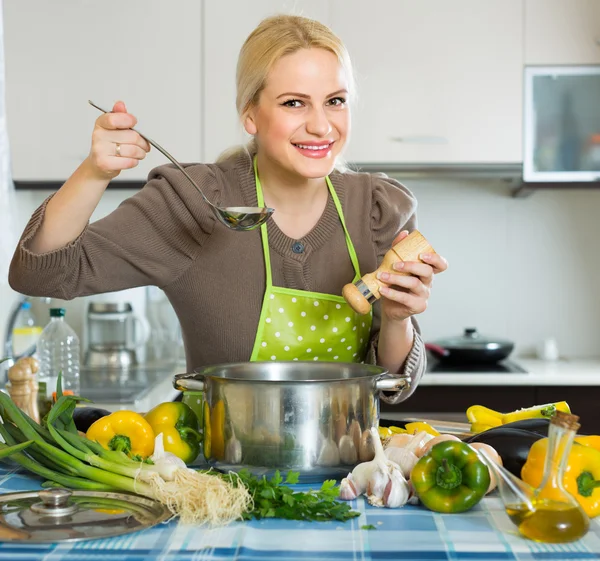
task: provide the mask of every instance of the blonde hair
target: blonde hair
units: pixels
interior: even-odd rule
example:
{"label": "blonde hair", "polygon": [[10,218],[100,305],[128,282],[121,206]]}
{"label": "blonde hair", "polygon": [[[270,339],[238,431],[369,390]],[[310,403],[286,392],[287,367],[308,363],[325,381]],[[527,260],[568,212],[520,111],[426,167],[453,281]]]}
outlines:
{"label": "blonde hair", "polygon": [[[334,54],[345,71],[350,92],[355,92],[354,74],[349,54],[341,40],[325,25],[315,20],[296,15],[278,15],[264,19],[247,38],[240,51],[236,72],[236,108],[241,121],[254,105],[258,103],[259,97],[265,86],[268,75],[274,64],[283,57],[294,53],[302,49],[321,48]],[[243,153],[256,152],[256,144],[253,138],[248,144],[231,148],[222,153],[216,161],[220,162]],[[335,167],[337,171],[348,171],[345,162],[337,161]]]}

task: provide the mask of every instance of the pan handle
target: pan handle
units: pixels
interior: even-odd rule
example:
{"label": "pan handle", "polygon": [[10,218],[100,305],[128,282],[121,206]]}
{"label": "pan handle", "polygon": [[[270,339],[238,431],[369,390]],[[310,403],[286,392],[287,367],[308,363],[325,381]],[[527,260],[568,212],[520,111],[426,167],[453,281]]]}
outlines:
{"label": "pan handle", "polygon": [[196,373],[183,373],[181,374],[176,374],[173,379],[173,387],[179,391],[204,391],[204,381],[200,378],[204,375]]}
{"label": "pan handle", "polygon": [[411,376],[400,376],[398,377],[388,377],[382,378],[376,381],[376,389],[379,391],[401,391],[409,389],[411,385]]}
{"label": "pan handle", "polygon": [[425,343],[425,348],[429,351],[441,357],[446,357],[450,355],[450,351],[447,349],[439,345],[430,343]]}

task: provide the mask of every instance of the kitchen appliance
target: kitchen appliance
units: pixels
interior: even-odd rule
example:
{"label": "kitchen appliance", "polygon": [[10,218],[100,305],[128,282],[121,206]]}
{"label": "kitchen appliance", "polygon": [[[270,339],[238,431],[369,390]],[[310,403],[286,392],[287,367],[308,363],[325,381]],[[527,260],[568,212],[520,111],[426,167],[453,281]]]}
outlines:
{"label": "kitchen appliance", "polygon": [[497,363],[507,358],[514,348],[514,342],[499,338],[482,336],[475,328],[466,328],[462,335],[435,340],[425,345],[427,350],[434,354],[441,363],[461,364],[476,364]]}
{"label": "kitchen appliance", "polygon": [[435,359],[428,360],[427,373],[438,374],[466,374],[470,373],[474,374],[491,373],[522,374],[526,374],[529,372],[520,365],[510,360],[504,360],[496,362],[482,363],[458,363],[442,362]]}
{"label": "kitchen appliance", "polygon": [[149,325],[145,317],[134,313],[132,305],[127,302],[90,302],[88,305],[86,322],[87,348],[84,359],[84,365],[92,367],[129,368],[138,364],[137,350],[145,345],[150,335]]}
{"label": "kitchen appliance", "polygon": [[404,391],[410,387],[410,378],[405,376],[392,377],[381,367],[363,364],[295,361],[291,362],[258,362],[215,365],[198,369],[193,373],[175,375],[173,384],[177,390],[204,390],[204,456],[217,469],[237,471],[245,467],[257,475],[272,474],[275,470],[298,471],[304,482],[344,477],[360,462],[371,460],[375,456],[369,429],[378,424],[380,391]]}
{"label": "kitchen appliance", "polygon": [[531,66],[524,69],[524,135],[523,178],[525,182],[600,182],[600,85],[600,65],[574,65],[570,66]]}

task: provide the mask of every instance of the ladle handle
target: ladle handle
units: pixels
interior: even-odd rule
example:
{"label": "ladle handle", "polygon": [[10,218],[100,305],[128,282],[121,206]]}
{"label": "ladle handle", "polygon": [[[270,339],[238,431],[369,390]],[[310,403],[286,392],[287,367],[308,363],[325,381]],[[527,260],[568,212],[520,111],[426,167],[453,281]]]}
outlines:
{"label": "ladle handle", "polygon": [[404,275],[409,273],[403,273],[393,270],[393,264],[399,261],[420,261],[419,256],[423,253],[435,253],[434,249],[418,230],[415,230],[394,246],[386,253],[380,266],[374,272],[365,274],[360,280],[353,284],[348,284],[343,287],[342,295],[353,310],[362,315],[367,314],[373,302],[381,297],[380,288],[387,285],[376,277],[379,272],[386,271],[391,273]]}
{"label": "ladle handle", "polygon": [[[199,187],[175,158],[162,147],[154,141],[149,137],[145,135],[135,128],[130,129],[136,132],[143,138],[151,145],[153,146],[169,159],[185,176],[200,193],[205,201],[212,206],[214,206],[207,198]],[[90,100],[87,102],[92,106],[104,113],[110,113],[110,112],[100,107],[94,103]]]}

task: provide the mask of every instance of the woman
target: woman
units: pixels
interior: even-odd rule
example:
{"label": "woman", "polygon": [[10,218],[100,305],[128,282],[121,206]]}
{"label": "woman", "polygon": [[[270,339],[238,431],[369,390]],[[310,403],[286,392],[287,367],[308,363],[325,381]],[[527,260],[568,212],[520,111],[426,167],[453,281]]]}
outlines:
{"label": "woman", "polygon": [[425,369],[425,354],[414,315],[425,310],[433,275],[446,269],[446,261],[439,255],[421,255],[421,262],[404,263],[401,271],[411,276],[385,275],[381,301],[374,306],[373,317],[356,315],[340,296],[343,285],[377,268],[387,250],[416,226],[416,200],[406,188],[385,176],[342,172],[339,160],[350,131],[350,103],[354,90],[351,64],[344,46],[326,26],[302,17],[278,16],[264,20],[247,39],[240,53],[237,71],[237,107],[243,127],[254,138],[250,145],[226,154],[215,164],[188,165],[186,169],[212,201],[223,206],[255,206],[264,204],[276,210],[266,227],[249,232],[233,232],[217,222],[195,189],[175,167],[168,165],[153,169],[144,188],[103,219],[87,224],[109,181],[144,158],[150,147],[132,128],[137,123],[121,101],[95,121],[90,154],[63,186],[34,213],[18,245],[9,274],[11,286],[20,293],[67,298],[154,284],[165,291],[181,322],[189,368],[216,363],[255,360],[316,360],[376,362],[394,372],[407,372],[417,382]]}

